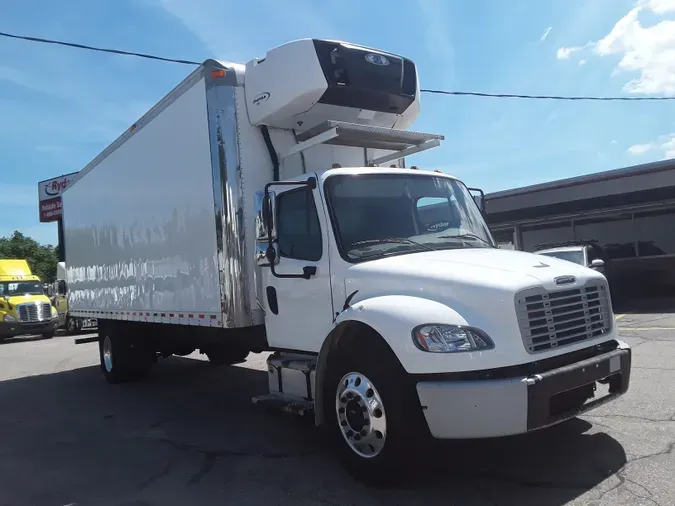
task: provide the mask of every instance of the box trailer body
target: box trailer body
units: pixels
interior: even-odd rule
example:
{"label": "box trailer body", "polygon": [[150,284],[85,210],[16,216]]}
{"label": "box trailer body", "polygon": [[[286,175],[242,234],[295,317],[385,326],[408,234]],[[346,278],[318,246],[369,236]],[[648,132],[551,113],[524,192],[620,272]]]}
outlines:
{"label": "box trailer body", "polygon": [[[617,338],[606,279],[596,271],[558,259],[498,249],[469,190],[460,180],[442,173],[406,168],[405,157],[439,145],[444,136],[407,131],[419,113],[419,84],[414,62],[396,55],[351,44],[307,39],[285,44],[244,65],[208,60],[80,172],[63,196],[69,310],[77,317],[98,318],[101,367],[110,383],[137,378],[158,356],[185,355],[199,348],[214,364],[242,362],[249,352],[268,351],[269,392],[253,401],[297,414],[307,414],[334,434],[349,471],[365,480],[390,481],[400,475],[400,458],[419,434],[441,439],[493,437],[521,433],[553,425],[624,394],[629,385],[631,349]],[[609,384],[607,395],[596,397],[595,389]]]}

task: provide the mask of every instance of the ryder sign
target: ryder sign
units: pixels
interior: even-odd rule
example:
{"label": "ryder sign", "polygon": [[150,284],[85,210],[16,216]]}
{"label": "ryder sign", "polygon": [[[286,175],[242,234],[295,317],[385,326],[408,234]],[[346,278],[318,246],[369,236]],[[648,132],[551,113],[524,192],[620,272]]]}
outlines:
{"label": "ryder sign", "polygon": [[61,196],[64,191],[72,181],[77,172],[75,172],[55,178],[39,182],[38,184],[39,206],[39,216],[40,222],[49,222],[56,221],[62,217],[62,201]]}

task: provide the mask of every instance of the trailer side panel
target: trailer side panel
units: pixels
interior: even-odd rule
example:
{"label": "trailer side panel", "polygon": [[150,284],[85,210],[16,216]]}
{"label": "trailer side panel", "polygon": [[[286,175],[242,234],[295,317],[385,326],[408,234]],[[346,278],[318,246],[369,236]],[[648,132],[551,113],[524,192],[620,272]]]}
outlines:
{"label": "trailer side panel", "polygon": [[64,222],[70,309],[76,316],[213,326],[222,326],[221,296],[214,210],[214,195],[204,79],[199,75],[182,85],[184,89],[173,94],[162,110],[135,131],[91,168],[87,169],[64,196]]}

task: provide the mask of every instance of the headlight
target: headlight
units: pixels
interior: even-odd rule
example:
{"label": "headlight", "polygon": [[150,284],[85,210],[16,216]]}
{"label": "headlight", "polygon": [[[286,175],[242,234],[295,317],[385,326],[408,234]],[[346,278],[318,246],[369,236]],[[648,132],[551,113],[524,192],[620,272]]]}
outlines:
{"label": "headlight", "polygon": [[7,322],[11,323],[12,322],[17,322],[17,319],[14,317],[8,314],[5,314],[3,318],[4,321]]}
{"label": "headlight", "polygon": [[488,350],[495,347],[494,342],[483,332],[476,328],[453,325],[435,324],[424,324],[413,329],[412,335],[413,341],[418,348],[423,351],[437,353],[450,353]]}

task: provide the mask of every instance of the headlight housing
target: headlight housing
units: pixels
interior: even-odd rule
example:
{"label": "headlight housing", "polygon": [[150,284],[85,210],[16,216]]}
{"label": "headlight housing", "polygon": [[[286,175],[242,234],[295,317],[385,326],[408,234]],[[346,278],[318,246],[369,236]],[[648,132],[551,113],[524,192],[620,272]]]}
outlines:
{"label": "headlight housing", "polygon": [[12,323],[17,322],[17,319],[11,315],[7,314],[5,314],[3,318],[4,323],[5,322]]}
{"label": "headlight housing", "polygon": [[451,353],[480,351],[492,349],[495,347],[494,343],[486,333],[478,329],[471,327],[457,325],[435,324],[424,324],[413,329],[412,334],[413,341],[416,347],[422,351],[434,353]]}

